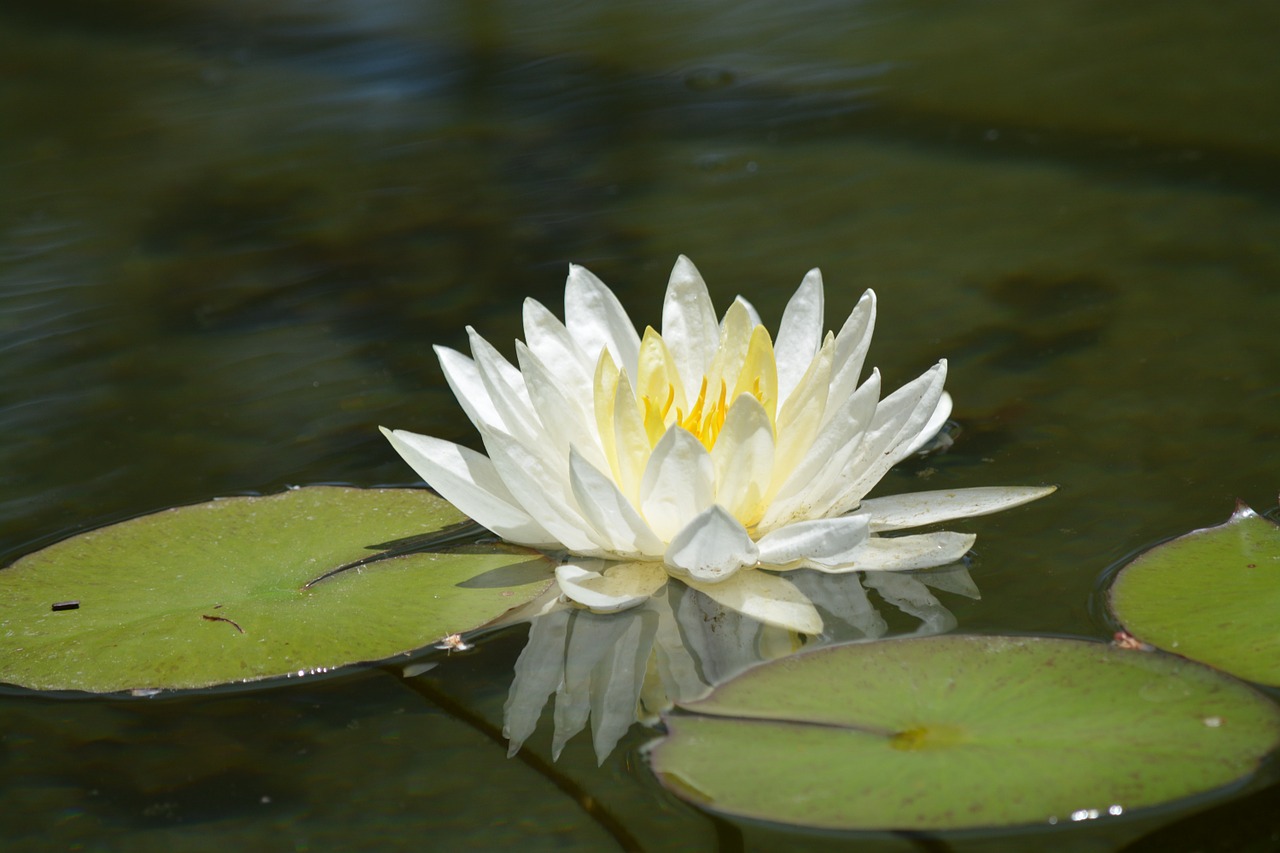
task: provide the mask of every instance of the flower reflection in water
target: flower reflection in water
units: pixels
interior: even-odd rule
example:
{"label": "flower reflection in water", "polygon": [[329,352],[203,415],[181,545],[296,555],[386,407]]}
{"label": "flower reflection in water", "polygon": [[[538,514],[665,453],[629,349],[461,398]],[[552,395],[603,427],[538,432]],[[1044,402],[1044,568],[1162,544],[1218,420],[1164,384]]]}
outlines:
{"label": "flower reflection in water", "polygon": [[928,587],[976,599],[979,593],[963,563],[953,567],[917,573],[874,572],[836,576],[816,571],[791,572],[788,579],[822,611],[823,633],[810,636],[756,620],[682,584],[669,584],[640,606],[612,615],[559,604],[533,618],[528,641],[516,664],[515,675],[504,709],[504,734],[509,740],[509,755],[514,755],[534,732],[548,699],[554,694],[552,757],[558,758],[567,742],[590,724],[596,758],[601,764],[634,722],[655,724],[661,711],[702,697],[712,688],[753,665],[817,645],[878,639],[890,633],[890,624],[869,598],[867,590],[918,623],[904,634],[923,635],[943,633],[955,627],[956,619]]}

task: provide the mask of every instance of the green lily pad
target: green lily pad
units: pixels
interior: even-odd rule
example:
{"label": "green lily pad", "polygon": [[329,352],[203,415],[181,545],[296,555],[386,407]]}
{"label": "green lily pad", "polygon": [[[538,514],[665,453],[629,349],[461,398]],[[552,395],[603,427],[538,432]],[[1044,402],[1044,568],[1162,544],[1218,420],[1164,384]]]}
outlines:
{"label": "green lily pad", "polygon": [[1280,686],[1280,527],[1241,504],[1228,521],[1219,526],[1197,530],[1150,549],[1132,561],[1117,574],[1108,593],[1108,604],[1115,618],[1138,639],[1261,684]]}
{"label": "green lily pad", "polygon": [[[458,526],[465,518],[447,502],[423,490],[310,487],[262,497],[237,497],[171,509],[78,535],[24,557],[0,572],[0,681],[35,689],[104,692],[186,688],[326,671],[348,664],[389,658],[483,625],[544,592],[553,580],[551,562],[536,552],[502,546],[465,545],[432,553],[406,553],[427,534]],[[361,560],[361,564],[308,583]]]}
{"label": "green lily pad", "polygon": [[649,749],[649,762],[662,783],[679,796],[715,812],[819,828],[937,830],[1065,822],[1101,818],[1219,788],[1250,774],[1280,739],[1280,709],[1246,685],[1200,665],[1159,653],[1127,651],[1099,643],[1052,638],[947,635],[830,647],[764,664],[718,687],[708,697],[664,717],[669,733]]}

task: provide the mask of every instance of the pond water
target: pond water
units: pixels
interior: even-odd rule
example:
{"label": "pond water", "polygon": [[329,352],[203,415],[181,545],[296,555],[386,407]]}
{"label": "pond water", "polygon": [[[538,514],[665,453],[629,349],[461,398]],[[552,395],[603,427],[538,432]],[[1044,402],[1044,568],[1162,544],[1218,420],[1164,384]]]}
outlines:
{"label": "pond water", "polygon": [[[638,322],[657,322],[668,270],[680,252],[695,260],[721,307],[741,291],[773,326],[806,269],[823,268],[830,317],[843,317],[868,286],[881,298],[871,357],[893,387],[946,356],[961,430],[950,452],[905,465],[885,479],[882,491],[1057,482],[1061,491],[1036,505],[956,526],[980,536],[970,571],[982,598],[939,595],[962,630],[1107,637],[1111,629],[1095,604],[1099,576],[1134,550],[1228,517],[1238,497],[1262,511],[1275,505],[1280,475],[1280,67],[1274,47],[1280,7],[1254,3],[913,0],[571,4],[141,0],[14,0],[0,12],[0,552],[6,561],[72,533],[167,506],[306,483],[407,484],[413,476],[376,431],[378,423],[478,444],[445,385],[430,346],[465,347],[467,323],[511,353],[526,295],[559,310],[567,263],[584,263],[611,285]],[[551,766],[549,716],[514,761],[496,734],[525,629],[513,628],[411,680],[377,669],[267,691],[136,701],[72,701],[0,696],[0,846],[7,850],[490,849],[515,842],[532,849],[1020,850],[1024,835],[827,835],[714,819],[665,794],[648,775],[637,750],[653,733],[636,725],[598,769],[589,738],[580,735]],[[1061,830],[1034,843],[1082,850],[1133,849],[1270,849],[1280,841],[1277,787],[1257,784],[1244,795]]]}

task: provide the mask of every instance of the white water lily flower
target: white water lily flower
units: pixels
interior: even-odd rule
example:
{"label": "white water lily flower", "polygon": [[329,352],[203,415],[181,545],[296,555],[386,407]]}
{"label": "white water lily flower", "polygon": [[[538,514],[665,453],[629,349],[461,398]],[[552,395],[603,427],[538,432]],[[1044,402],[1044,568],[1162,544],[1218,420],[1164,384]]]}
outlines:
{"label": "white water lily flower", "polygon": [[705,283],[691,261],[681,255],[670,275],[660,333],[649,327],[640,336],[612,291],[583,267],[571,265],[565,295],[565,323],[531,298],[524,303],[525,342],[516,341],[517,368],[469,326],[472,358],[447,348],[436,347],[447,381],[483,440],[488,456],[453,443],[400,430],[383,432],[413,469],[446,499],[505,541],[621,562],[608,575],[566,564],[556,572],[565,596],[602,612],[638,605],[665,583],[667,573],[715,596],[715,587],[739,578],[720,592],[749,601],[765,577],[743,569],[785,570],[809,566],[827,572],[932,568],[960,559],[976,537],[945,531],[885,538],[881,533],[1007,509],[1047,495],[1053,487],[975,488],[863,499],[887,471],[935,436],[950,412],[945,360],[882,399],[878,371],[859,381],[875,321],[875,295],[867,290],[837,333],[824,332],[823,289],[820,271],[810,270],[786,307],[775,341],[751,305],[739,297],[717,321]]}

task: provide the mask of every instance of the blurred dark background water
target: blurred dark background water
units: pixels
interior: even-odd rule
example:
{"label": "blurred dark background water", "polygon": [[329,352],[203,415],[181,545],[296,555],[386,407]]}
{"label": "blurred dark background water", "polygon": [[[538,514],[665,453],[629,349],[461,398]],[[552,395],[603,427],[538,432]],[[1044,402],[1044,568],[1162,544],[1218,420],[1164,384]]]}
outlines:
{"label": "blurred dark background water", "polygon": [[[980,535],[973,572],[984,598],[949,601],[962,629],[1107,635],[1090,599],[1101,572],[1134,549],[1226,518],[1238,497],[1265,510],[1280,491],[1280,123],[1279,8],[1257,3],[916,0],[571,4],[136,0],[12,0],[0,9],[0,546],[6,560],[70,533],[174,504],[318,481],[370,485],[413,481],[375,430],[378,423],[478,443],[440,376],[431,345],[465,346],[466,323],[510,352],[526,295],[557,309],[568,262],[584,263],[614,287],[639,323],[657,322],[666,275],[678,252],[694,258],[721,307],[740,291],[773,323],[807,268],[821,266],[833,325],[870,286],[882,301],[872,360],[895,386],[945,355],[963,430],[951,452],[894,471],[884,490],[1053,482],[1063,489],[1045,503],[963,525]],[[393,677],[379,673],[250,696],[132,703],[0,702],[0,845],[6,849],[407,849],[523,843],[551,849],[595,849],[611,840],[562,791]],[[576,744],[560,763],[653,849],[788,845],[913,850],[913,839],[808,837],[716,823],[660,793],[624,748],[597,772],[588,745]],[[495,719],[521,638],[517,631],[449,664],[448,690],[480,718]],[[1261,851],[1279,842],[1273,790],[1244,818],[1207,815],[1182,831]],[[1186,808],[1053,841],[1104,850],[1184,817]],[[955,845],[1017,848],[1017,840],[982,838]]]}

